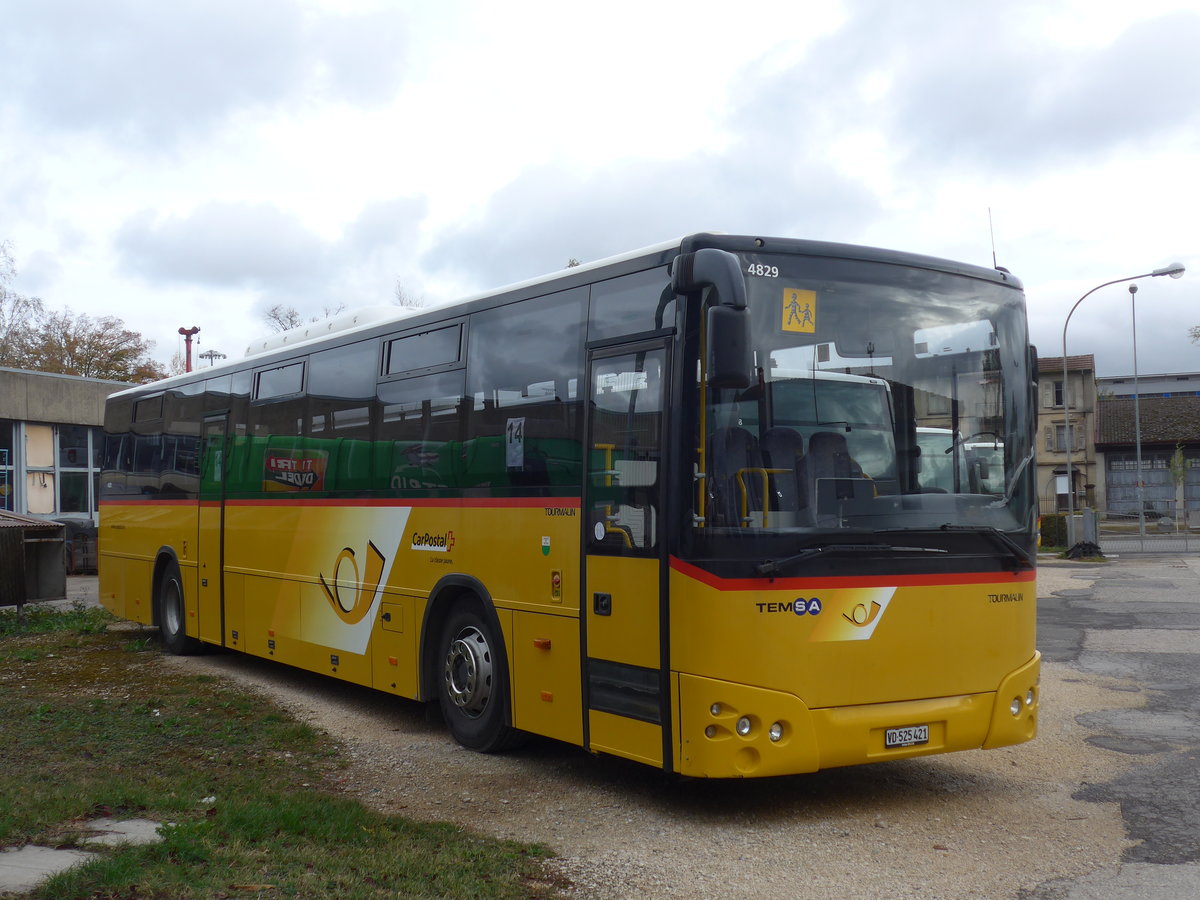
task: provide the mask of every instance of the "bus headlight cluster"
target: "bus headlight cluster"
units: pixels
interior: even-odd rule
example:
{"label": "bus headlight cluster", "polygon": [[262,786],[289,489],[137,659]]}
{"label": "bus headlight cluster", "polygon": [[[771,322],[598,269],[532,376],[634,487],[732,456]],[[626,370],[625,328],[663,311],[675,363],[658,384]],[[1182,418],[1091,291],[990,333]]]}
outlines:
{"label": "bus headlight cluster", "polygon": [[1014,697],[1010,704],[1009,711],[1015,717],[1019,716],[1024,709],[1032,708],[1036,700],[1036,694],[1034,688],[1028,688],[1023,698],[1019,697]]}
{"label": "bus headlight cluster", "polygon": [[[725,724],[708,724],[704,730],[705,736],[711,740],[724,736],[729,736],[729,722],[732,721],[732,730],[737,736],[753,740],[757,734],[761,734],[762,721],[752,715],[739,715],[735,709],[720,703],[712,703],[708,709],[713,719],[726,719]],[[776,720],[766,730],[766,735],[771,743],[778,743],[784,740],[787,734],[786,722]]]}

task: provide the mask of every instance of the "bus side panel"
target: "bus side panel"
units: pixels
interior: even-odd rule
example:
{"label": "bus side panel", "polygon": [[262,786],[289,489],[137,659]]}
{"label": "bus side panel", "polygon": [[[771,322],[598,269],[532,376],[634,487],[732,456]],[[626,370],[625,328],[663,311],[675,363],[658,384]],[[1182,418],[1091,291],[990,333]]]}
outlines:
{"label": "bus side panel", "polygon": [[243,627],[241,649],[249,653],[307,668],[301,654],[295,635],[299,620],[299,585],[293,581],[268,576],[245,576],[244,582]]}
{"label": "bus side panel", "polygon": [[245,607],[245,576],[226,572],[223,576],[223,584],[225,615],[225,637],[227,646],[240,650],[246,649],[244,637],[245,633],[244,617]]}
{"label": "bus side panel", "polygon": [[513,664],[513,725],[520,729],[580,745],[583,739],[579,641],[579,623],[577,618],[516,612],[514,616],[511,656]]}
{"label": "bus side panel", "polygon": [[289,635],[297,638],[296,648],[301,660],[297,664],[312,671],[328,674],[369,687],[373,681],[369,655],[369,639],[371,619],[358,623],[358,631],[366,635],[366,639],[361,643],[349,643],[331,647],[323,642],[317,643],[308,639],[311,633],[306,620],[328,611],[327,586],[307,581],[296,582],[298,602],[294,621],[288,623]]}
{"label": "bus side panel", "polygon": [[[414,698],[418,690],[420,628],[429,594],[445,576],[467,575],[480,584],[505,622],[508,610],[555,613],[531,618],[560,650],[548,672],[542,652],[512,652],[511,628],[504,631],[514,683],[536,685],[537,704],[522,707],[533,731],[547,723],[553,732],[578,743],[581,727],[578,661],[578,499],[487,501],[476,507],[436,500],[339,506],[289,497],[285,500],[236,500],[226,505],[226,636],[230,646],[312,670]],[[544,689],[556,697],[552,714],[541,708]],[[572,668],[563,661],[572,640],[576,655]],[[234,586],[238,577],[245,579],[244,599],[239,600]]]}
{"label": "bus side panel", "polygon": [[422,621],[426,598],[409,595],[388,593],[382,599],[371,642],[372,685],[377,689],[415,699],[418,693],[419,643],[418,625]]}
{"label": "bus side panel", "polygon": [[198,598],[198,635],[201,640],[218,645],[222,643],[222,593],[221,562],[220,558],[222,510],[220,505],[202,503],[199,507],[198,533],[197,537],[198,567],[196,590],[192,595]]}
{"label": "bus side panel", "polygon": [[196,593],[195,562],[196,504],[181,502],[152,503],[139,502],[127,504],[105,503],[100,522],[100,595],[102,603],[116,615],[144,624],[153,624],[154,565],[158,553],[164,549],[174,554],[180,565],[188,611],[187,628],[190,635],[196,635],[195,603]]}

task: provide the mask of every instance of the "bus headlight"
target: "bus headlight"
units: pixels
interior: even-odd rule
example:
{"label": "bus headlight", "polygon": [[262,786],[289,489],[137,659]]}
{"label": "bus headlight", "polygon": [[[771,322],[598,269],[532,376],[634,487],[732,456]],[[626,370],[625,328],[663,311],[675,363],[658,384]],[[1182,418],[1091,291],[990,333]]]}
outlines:
{"label": "bus headlight", "polygon": [[775,722],[770,727],[768,731],[768,736],[771,742],[778,742],[782,739],[784,732],[783,725],[779,722]]}
{"label": "bus headlight", "polygon": [[1033,689],[1029,689],[1025,696],[1025,706],[1032,706],[1035,699],[1035,695]]}
{"label": "bus headlight", "polygon": [[1010,705],[1010,713],[1015,717],[1019,715],[1022,709],[1022,703],[1020,697],[1013,699]]}
{"label": "bus headlight", "polygon": [[739,718],[735,726],[737,734],[744,737],[750,734],[752,726],[751,721],[749,717],[744,716]]}

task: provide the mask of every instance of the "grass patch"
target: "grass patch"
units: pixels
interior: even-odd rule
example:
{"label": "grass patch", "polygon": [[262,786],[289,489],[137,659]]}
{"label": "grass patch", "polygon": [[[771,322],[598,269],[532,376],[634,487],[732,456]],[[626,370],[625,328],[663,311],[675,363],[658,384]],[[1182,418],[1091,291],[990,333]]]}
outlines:
{"label": "grass patch", "polygon": [[107,610],[99,607],[88,607],[77,603],[66,609],[60,609],[35,603],[25,605],[17,609],[0,609],[0,638],[17,635],[69,632],[81,634],[95,634],[104,632],[115,619]]}
{"label": "grass patch", "polygon": [[167,824],[164,842],[148,846],[100,849],[98,859],[47,881],[34,896],[49,898],[115,898],[302,897],[306,898],[447,897],[516,898],[557,896],[558,887],[542,870],[543,848],[483,838],[449,825],[426,825],[376,813],[325,788],[340,771],[337,743],[263,700],[214,677],[183,674],[163,665],[157,653],[146,653],[146,639],[106,628],[111,619],[104,611],[26,611],[20,624],[0,613],[0,720],[6,724],[0,747],[0,845],[78,846],[84,821],[101,816],[147,818]]}

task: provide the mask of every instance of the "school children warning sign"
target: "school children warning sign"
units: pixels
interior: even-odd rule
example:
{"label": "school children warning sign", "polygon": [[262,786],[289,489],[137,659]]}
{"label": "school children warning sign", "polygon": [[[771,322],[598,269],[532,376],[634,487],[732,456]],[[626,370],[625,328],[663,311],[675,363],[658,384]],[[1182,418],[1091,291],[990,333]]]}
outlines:
{"label": "school children warning sign", "polygon": [[808,333],[815,334],[816,330],[816,291],[788,288],[783,291],[782,304],[782,330],[786,332]]}

